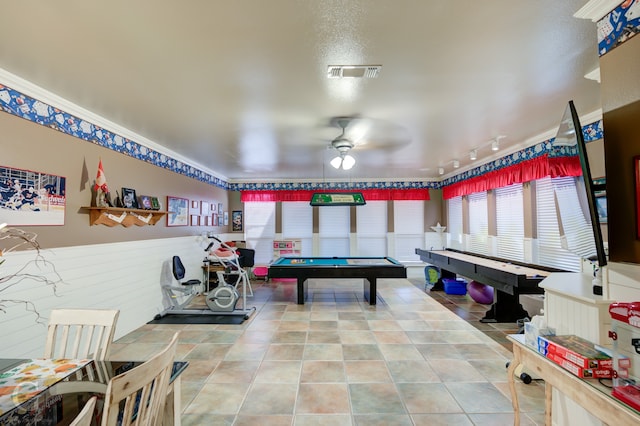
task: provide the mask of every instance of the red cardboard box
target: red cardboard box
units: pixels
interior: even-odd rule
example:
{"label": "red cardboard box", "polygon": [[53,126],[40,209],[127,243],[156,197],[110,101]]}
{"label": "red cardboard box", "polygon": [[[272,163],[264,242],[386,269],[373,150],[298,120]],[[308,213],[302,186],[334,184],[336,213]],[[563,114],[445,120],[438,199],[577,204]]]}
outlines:
{"label": "red cardboard box", "polygon": [[[538,336],[538,346],[539,352],[546,356],[550,354],[555,354],[577,365],[582,368],[593,369],[613,368],[613,359],[608,355],[596,349],[593,343],[576,335],[563,335],[559,336]],[[629,368],[629,366],[624,364],[625,359],[621,359],[621,367]]]}
{"label": "red cardboard box", "polygon": [[612,378],[612,368],[583,368],[560,356],[561,355],[549,353],[546,357],[554,362],[573,374],[581,378]]}

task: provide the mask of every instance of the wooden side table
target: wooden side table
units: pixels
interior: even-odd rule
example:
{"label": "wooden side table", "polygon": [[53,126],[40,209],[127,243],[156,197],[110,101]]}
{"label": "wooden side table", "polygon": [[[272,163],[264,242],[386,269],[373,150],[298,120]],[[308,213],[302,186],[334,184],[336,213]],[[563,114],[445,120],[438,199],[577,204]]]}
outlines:
{"label": "wooden side table", "polygon": [[508,380],[514,413],[514,425],[518,426],[520,422],[519,404],[515,384],[514,373],[516,368],[522,364],[528,370],[545,381],[545,425],[552,425],[552,389],[555,388],[606,424],[621,426],[625,425],[635,426],[640,424],[640,412],[634,410],[611,395],[611,389],[599,384],[597,379],[582,379],[572,374],[524,343],[524,335],[509,335],[508,339],[513,343],[513,358],[507,370]]}

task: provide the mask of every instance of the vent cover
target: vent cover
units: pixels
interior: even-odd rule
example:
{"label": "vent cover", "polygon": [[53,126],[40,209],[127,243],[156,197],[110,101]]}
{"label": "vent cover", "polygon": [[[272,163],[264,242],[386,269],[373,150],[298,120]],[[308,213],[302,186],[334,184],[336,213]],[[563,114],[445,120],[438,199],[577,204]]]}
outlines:
{"label": "vent cover", "polygon": [[382,66],[380,65],[362,65],[354,66],[338,65],[328,66],[328,72],[327,74],[328,78],[377,78]]}

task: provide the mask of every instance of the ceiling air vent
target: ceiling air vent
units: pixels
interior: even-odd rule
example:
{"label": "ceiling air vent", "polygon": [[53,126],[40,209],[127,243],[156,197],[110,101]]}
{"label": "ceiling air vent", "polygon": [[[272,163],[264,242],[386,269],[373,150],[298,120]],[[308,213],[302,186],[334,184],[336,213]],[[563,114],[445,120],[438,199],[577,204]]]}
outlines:
{"label": "ceiling air vent", "polygon": [[382,66],[380,65],[364,65],[356,66],[334,65],[328,67],[328,78],[377,78]]}

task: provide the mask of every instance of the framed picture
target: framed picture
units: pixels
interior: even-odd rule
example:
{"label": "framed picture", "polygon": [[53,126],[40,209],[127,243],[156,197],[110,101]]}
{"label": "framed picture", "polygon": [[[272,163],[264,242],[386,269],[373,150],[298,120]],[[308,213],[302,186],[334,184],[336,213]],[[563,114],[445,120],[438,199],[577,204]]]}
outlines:
{"label": "framed picture", "polygon": [[199,226],[200,222],[200,216],[198,215],[191,215],[191,223],[190,221],[191,226]]}
{"label": "framed picture", "polygon": [[243,212],[241,211],[232,211],[232,231],[236,232],[243,231]]}
{"label": "framed picture", "polygon": [[31,170],[21,169],[5,166],[0,166],[0,223],[5,223],[10,226],[51,225],[61,226],[65,224],[66,189],[66,177]]}
{"label": "framed picture", "polygon": [[224,214],[223,213],[223,205],[222,203],[218,203],[217,209],[217,213],[220,215]]}
{"label": "framed picture", "polygon": [[209,213],[209,205],[210,203],[206,201],[202,201],[200,202],[201,212],[200,210],[201,215],[208,215]]}
{"label": "framed picture", "polygon": [[124,208],[130,208],[137,209],[139,208],[138,204],[135,190],[130,188],[126,188],[122,187],[122,203]]}
{"label": "framed picture", "polygon": [[224,211],[223,216],[223,226],[228,226],[229,222],[229,218],[228,211]]}
{"label": "framed picture", "polygon": [[212,216],[212,226],[219,226],[219,217],[217,213],[213,213]]}
{"label": "framed picture", "polygon": [[191,203],[191,208],[195,210],[196,209],[198,209],[199,211],[200,206],[199,202],[196,200],[192,200]]}
{"label": "framed picture", "polygon": [[189,216],[189,199],[167,196],[167,209],[169,212],[167,215],[167,226],[186,226],[190,223],[188,222]]}
{"label": "framed picture", "polygon": [[142,194],[139,198],[139,208],[147,210],[149,210],[153,209],[151,198],[151,196],[143,195]]}
{"label": "framed picture", "polygon": [[161,208],[159,200],[157,197],[151,197],[151,200],[152,210],[160,210]]}

